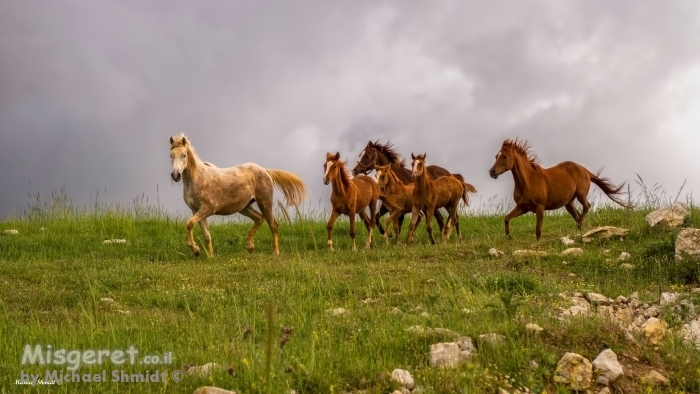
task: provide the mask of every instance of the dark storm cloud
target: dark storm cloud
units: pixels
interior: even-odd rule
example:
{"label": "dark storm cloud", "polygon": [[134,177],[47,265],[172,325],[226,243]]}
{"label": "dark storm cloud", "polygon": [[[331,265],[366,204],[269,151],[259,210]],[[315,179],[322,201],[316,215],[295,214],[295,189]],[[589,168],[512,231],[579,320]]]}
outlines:
{"label": "dark storm cloud", "polygon": [[595,171],[602,167],[615,182],[633,179],[638,172],[650,183],[661,183],[674,193],[687,178],[686,192],[700,189],[697,138],[700,119],[693,115],[700,101],[700,44],[698,2],[639,2],[633,7],[603,1],[476,2],[452,1],[420,2],[194,2],[176,1],[123,2],[96,1],[7,1],[0,3],[0,164],[3,186],[0,190],[0,216],[27,205],[27,192],[46,194],[63,186],[76,202],[85,202],[99,189],[107,188],[107,200],[127,202],[144,191],[153,201],[158,184],[161,202],[171,211],[186,211],[179,184],[170,185],[167,138],[185,131],[204,159],[224,167],[250,161],[299,173],[309,185],[313,202],[328,199],[329,187],[321,184],[321,167],[326,151],[338,151],[352,165],[368,140],[391,139],[402,154],[428,152],[428,161],[461,173],[478,188],[483,200],[510,195],[512,179],[491,180],[486,173],[504,137],[528,138],[546,166],[573,159]]}

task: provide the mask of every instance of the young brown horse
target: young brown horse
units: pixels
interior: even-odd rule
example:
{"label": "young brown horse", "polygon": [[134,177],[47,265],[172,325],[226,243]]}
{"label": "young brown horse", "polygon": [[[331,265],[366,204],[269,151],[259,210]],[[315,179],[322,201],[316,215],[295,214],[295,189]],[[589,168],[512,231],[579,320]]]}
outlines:
{"label": "young brown horse", "polygon": [[[373,142],[369,141],[366,146],[360,154],[356,165],[353,170],[353,175],[363,174],[367,174],[376,169],[377,165],[390,165],[397,177],[406,185],[415,183],[411,170],[405,167],[405,162],[394,149],[393,144],[389,141],[383,144],[378,141]],[[427,168],[428,176],[433,180],[443,176],[453,176],[464,183],[464,178],[459,174],[453,174],[444,168],[436,165],[429,165]],[[388,212],[388,208],[382,204],[378,213],[375,218],[376,225],[382,235],[384,233],[384,229],[379,221],[380,217]],[[435,213],[435,218],[441,231],[443,227],[443,219],[438,209]],[[404,215],[402,214],[398,217],[400,227],[402,226]],[[465,184],[465,195],[468,188],[473,186]]]}
{"label": "young brown horse", "polygon": [[[332,206],[331,216],[327,224],[328,242],[329,249],[333,252],[332,232],[333,226],[339,215],[344,214],[349,216],[350,224],[350,234],[352,241],[352,249],[356,251],[355,234],[355,215],[359,214],[369,233],[364,247],[368,248],[372,246],[373,240],[374,221],[369,219],[374,217],[379,193],[378,185],[373,179],[367,176],[361,175],[351,179],[338,153],[334,154],[327,153],[324,168],[323,182],[327,185],[332,184],[331,202]],[[366,214],[365,210],[369,205],[370,217]]]}
{"label": "young brown horse", "polygon": [[[456,227],[458,238],[461,239],[458,215],[458,205],[461,198],[468,205],[465,182],[461,182],[455,177],[447,176],[432,180],[427,175],[425,163],[426,154],[416,156],[412,154],[412,174],[416,180],[412,198],[413,202],[411,223],[406,241],[407,243],[411,242],[417,223],[418,214],[421,210],[426,217],[426,225],[431,244],[436,244],[432,231],[432,218],[434,211],[438,208],[445,207],[448,212],[448,220],[441,232],[443,241],[448,241],[452,226]],[[477,191],[472,187],[470,191]]]}
{"label": "young brown horse", "polygon": [[[413,202],[412,197],[415,183],[406,185],[398,178],[389,165],[378,165],[375,167],[377,181],[380,190],[382,194],[379,198],[388,210],[390,214],[387,220],[387,228],[383,235],[387,242],[391,235],[391,231],[389,225],[393,225],[396,235],[395,240],[397,243],[400,234],[401,228],[398,217],[412,212]],[[416,223],[420,223],[420,216]]]}
{"label": "young brown horse", "polygon": [[[543,216],[545,210],[553,210],[565,207],[577,223],[579,229],[583,228],[583,221],[590,207],[587,197],[591,182],[595,183],[611,200],[625,207],[629,206],[617,198],[625,184],[616,187],[606,178],[599,178],[600,172],[593,174],[584,167],[571,161],[565,161],[547,169],[540,167],[538,157],[533,153],[526,141],[506,139],[496,156],[496,160],[489,172],[490,176],[494,179],[505,172],[511,171],[515,182],[515,186],[513,194],[516,206],[505,218],[505,232],[507,237],[511,239],[509,221],[528,212],[534,212],[536,216],[536,240],[540,239]],[[579,201],[583,208],[580,214],[573,204],[575,199]]]}

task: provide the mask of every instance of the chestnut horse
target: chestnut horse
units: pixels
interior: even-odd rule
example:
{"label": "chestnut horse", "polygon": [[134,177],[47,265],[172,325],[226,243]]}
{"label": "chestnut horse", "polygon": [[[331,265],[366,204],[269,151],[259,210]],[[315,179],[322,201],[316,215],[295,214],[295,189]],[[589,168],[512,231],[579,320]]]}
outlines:
{"label": "chestnut horse", "polygon": [[[376,165],[390,165],[397,177],[406,185],[415,183],[411,170],[405,167],[405,162],[394,149],[393,145],[389,140],[382,145],[378,140],[374,142],[369,141],[366,146],[360,154],[356,165],[353,170],[353,175],[363,174],[367,174],[376,169]],[[443,176],[453,176],[464,183],[464,178],[459,174],[453,174],[444,168],[436,165],[431,165],[427,167],[428,175],[431,179],[436,179]],[[376,224],[381,234],[384,234],[384,230],[380,223],[379,218],[388,212],[388,208],[382,204],[378,213],[375,218]],[[441,231],[443,227],[443,218],[439,211],[435,211],[435,218]],[[400,228],[402,226],[404,215],[402,213],[398,219]],[[465,183],[465,196],[468,189],[474,187]]]}
{"label": "chestnut horse", "polygon": [[[395,239],[397,243],[401,229],[398,219],[399,217],[412,212],[413,202],[412,197],[415,183],[406,185],[398,178],[389,165],[376,165],[376,177],[379,188],[382,193],[379,198],[388,210],[390,214],[387,220],[387,228],[383,235],[387,242],[391,235],[390,224],[393,225],[396,235]],[[420,223],[420,216],[416,223]]]}
{"label": "chestnut horse", "polygon": [[[406,242],[411,242],[417,225],[418,214],[421,210],[425,216],[427,231],[432,244],[436,244],[432,229],[432,219],[434,211],[438,208],[445,207],[448,213],[448,219],[441,231],[443,242],[448,240],[453,226],[455,226],[458,237],[461,240],[461,235],[458,214],[458,205],[461,198],[468,205],[467,189],[464,182],[459,181],[456,177],[446,176],[433,180],[428,176],[425,164],[426,154],[416,156],[412,154],[412,175],[416,179],[412,199],[412,217]],[[473,186],[468,191],[475,193]]]}
{"label": "chestnut horse", "polygon": [[[324,168],[323,181],[325,185],[332,184],[332,191],[330,199],[332,206],[331,216],[327,224],[328,243],[329,249],[333,252],[332,232],[333,226],[339,215],[344,214],[350,217],[350,234],[352,241],[352,251],[356,250],[355,235],[355,215],[359,214],[369,232],[365,247],[372,247],[373,240],[374,221],[369,219],[374,217],[379,193],[378,184],[370,177],[363,175],[358,176],[351,179],[344,162],[340,161],[340,154],[327,153]],[[365,210],[369,205],[370,215],[368,218]]]}
{"label": "chestnut horse", "polygon": [[[273,186],[277,186],[283,193],[287,202],[296,205],[301,203],[306,193],[305,184],[298,176],[290,172],[263,168],[252,162],[228,168],[219,168],[210,163],[201,160],[188,139],[183,135],[170,137],[170,154],[172,165],[171,177],[176,183],[182,179],[184,184],[183,191],[185,202],[194,215],[187,221],[188,244],[197,257],[201,251],[193,239],[193,226],[199,222],[209,255],[214,255],[207,219],[211,215],[228,215],[239,213],[252,219],[255,223],[246,236],[246,248],[251,253],[254,248],[253,238],[265,219],[273,235],[273,253],[279,255],[278,225],[273,213]],[[260,210],[256,210],[253,205],[254,201]]]}
{"label": "chestnut horse", "polygon": [[[536,216],[536,240],[540,239],[543,216],[545,210],[553,210],[565,207],[577,223],[579,229],[583,228],[583,221],[590,207],[587,197],[590,188],[591,182],[595,183],[611,200],[625,207],[629,206],[617,198],[625,184],[616,187],[609,179],[600,177],[600,171],[595,175],[584,167],[571,161],[566,161],[546,169],[540,166],[538,157],[532,151],[527,141],[506,139],[495,158],[495,163],[489,171],[490,176],[494,179],[508,170],[512,172],[515,184],[513,196],[517,206],[505,217],[505,232],[507,237],[511,239],[509,221],[528,212],[534,212]],[[580,214],[573,204],[575,199],[579,201],[583,208]]]}

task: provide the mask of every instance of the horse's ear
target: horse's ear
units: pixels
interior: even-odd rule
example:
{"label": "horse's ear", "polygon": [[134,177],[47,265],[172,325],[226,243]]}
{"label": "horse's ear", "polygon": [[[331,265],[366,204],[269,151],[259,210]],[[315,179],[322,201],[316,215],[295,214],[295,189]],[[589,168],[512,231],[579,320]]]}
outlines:
{"label": "horse's ear", "polygon": [[426,159],[427,157],[427,153],[425,153],[422,155],[423,159]]}
{"label": "horse's ear", "polygon": [[184,135],[182,138],[182,142],[184,146],[188,145],[188,141]]}
{"label": "horse's ear", "polygon": [[411,154],[412,160],[415,160],[416,158],[416,157],[412,152]]}
{"label": "horse's ear", "polygon": [[340,155],[339,152],[336,152],[335,157],[334,155],[334,160],[338,160],[340,159]]}
{"label": "horse's ear", "polygon": [[374,147],[374,143],[370,140],[367,145],[369,147]]}
{"label": "horse's ear", "polygon": [[170,144],[172,145],[174,141],[173,137],[171,136],[169,139]]}

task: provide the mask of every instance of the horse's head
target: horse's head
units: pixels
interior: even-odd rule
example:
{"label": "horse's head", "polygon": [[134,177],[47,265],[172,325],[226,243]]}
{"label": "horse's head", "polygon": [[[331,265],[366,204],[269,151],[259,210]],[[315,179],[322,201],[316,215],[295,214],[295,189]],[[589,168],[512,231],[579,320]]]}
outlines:
{"label": "horse's head", "polygon": [[490,178],[496,179],[502,174],[512,169],[514,165],[514,155],[511,149],[510,149],[504,145],[495,157],[495,162],[489,171]]}
{"label": "horse's head", "polygon": [[188,150],[189,142],[184,135],[170,136],[170,145],[171,143],[170,155],[172,166],[171,178],[176,182],[180,182],[182,173],[187,167],[188,159],[187,155],[189,154]]}
{"label": "horse's head", "polygon": [[412,177],[416,178],[420,177],[423,173],[425,169],[425,160],[428,154],[417,155],[411,154],[412,160]]}
{"label": "horse's head", "polygon": [[329,151],[326,156],[326,161],[324,165],[324,169],[323,184],[327,185],[336,177],[338,176],[341,169],[342,162],[340,162],[340,156],[339,151],[332,155]]}
{"label": "horse's head", "polygon": [[389,180],[389,176],[388,172],[390,171],[390,165],[378,165],[375,167],[376,171],[376,177],[377,183],[380,189],[383,190],[386,186]]}
{"label": "horse's head", "polygon": [[370,172],[376,167],[377,161],[377,150],[373,142],[370,140],[366,146],[360,154],[356,165],[353,169],[352,172],[354,176],[361,174],[367,175]]}

